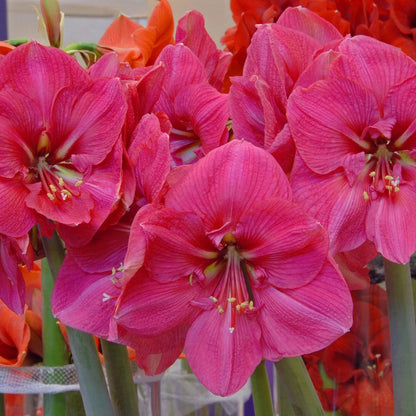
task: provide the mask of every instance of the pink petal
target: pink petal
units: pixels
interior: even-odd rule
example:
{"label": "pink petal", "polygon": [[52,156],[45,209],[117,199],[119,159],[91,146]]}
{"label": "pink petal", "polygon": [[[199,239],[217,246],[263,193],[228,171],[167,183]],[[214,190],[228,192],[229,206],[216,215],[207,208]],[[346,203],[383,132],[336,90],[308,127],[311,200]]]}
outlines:
{"label": "pink petal", "polygon": [[29,231],[37,222],[37,214],[31,208],[27,207],[25,200],[29,192],[22,182],[20,180],[12,179],[4,179],[0,178],[0,233],[13,237],[20,237]]}
{"label": "pink petal", "polygon": [[208,84],[194,84],[185,88],[177,95],[174,105],[176,115],[181,121],[184,124],[185,128],[189,128],[194,131],[201,141],[202,148],[205,154],[214,149],[226,143],[229,135],[228,128],[226,124],[229,118],[228,111],[228,102],[227,95],[220,93]]}
{"label": "pink petal", "polygon": [[153,111],[165,111],[171,120],[175,119],[173,107],[173,101],[181,89],[187,85],[194,84],[198,84],[206,82],[206,76],[204,68],[196,56],[192,53],[190,49],[183,45],[178,44],[174,46],[170,45],[164,48],[154,64],[163,63],[166,69],[166,73],[164,81],[161,95]]}
{"label": "pink petal", "polygon": [[38,104],[44,117],[49,116],[52,103],[57,91],[66,86],[72,84],[86,82],[88,78],[86,71],[78,64],[76,60],[65,52],[57,48],[43,46],[36,42],[32,41],[17,48],[7,55],[3,60],[0,69],[0,87],[6,85],[17,92],[30,97]]}
{"label": "pink petal", "polygon": [[306,354],[322,349],[349,330],[352,324],[352,302],[350,293],[345,282],[334,265],[333,261],[327,261],[322,270],[315,279],[305,286],[291,290],[281,291],[271,286],[259,291],[258,295],[261,301],[258,318],[262,331],[263,356],[267,359],[276,360],[281,358]]}
{"label": "pink petal", "polygon": [[244,66],[243,73],[244,77],[249,78],[253,76],[260,77],[268,85],[273,89],[275,100],[285,108],[287,97],[286,81],[285,64],[284,60],[280,52],[280,39],[270,25],[263,25],[258,28],[253,37],[247,52],[247,58]]}
{"label": "pink petal", "polygon": [[1,300],[13,311],[18,314],[23,314],[25,301],[25,285],[23,277],[18,266],[19,257],[14,249],[11,239],[4,236],[0,235],[0,272]]}
{"label": "pink petal", "polygon": [[31,99],[18,93],[9,89],[5,89],[0,92],[0,145],[2,149],[2,157],[0,160],[0,176],[11,178],[19,172],[26,176],[28,168],[34,161],[34,157],[39,138],[42,130],[42,116],[36,103]]}
{"label": "pink petal", "polygon": [[153,114],[148,114],[143,117],[133,133],[132,140],[128,153],[130,161],[134,167],[137,184],[141,194],[148,202],[152,202],[156,198],[165,182],[167,174],[169,173],[171,164],[169,146],[169,136],[161,131],[159,119]]}
{"label": "pink petal", "polygon": [[83,193],[78,197],[72,197],[61,203],[56,203],[55,201],[51,201],[42,187],[40,181],[26,186],[30,191],[25,200],[27,206],[33,209],[38,213],[53,221],[56,221],[63,224],[73,225],[85,222],[89,222],[91,219],[90,212],[93,207],[93,202],[87,193]]}
{"label": "pink petal", "polygon": [[334,62],[332,70],[340,76],[354,80],[365,86],[375,94],[380,105],[391,87],[398,84],[407,79],[416,75],[416,65],[414,61],[397,48],[367,36],[354,36],[343,41],[339,47],[339,51],[343,54]]}
{"label": "pink petal", "polygon": [[165,208],[163,211],[156,212],[156,217],[141,225],[149,236],[150,240],[148,248],[147,263],[152,271],[153,277],[159,281],[164,282],[180,279],[184,277],[189,280],[193,274],[195,279],[204,279],[204,271],[216,258],[219,255],[206,236],[201,221],[195,214],[189,213],[178,213]]}
{"label": "pink petal", "polygon": [[330,251],[334,253],[351,250],[359,246],[366,240],[365,225],[365,219],[367,211],[367,204],[364,198],[364,191],[368,191],[368,187],[363,182],[357,181],[351,186],[344,172],[340,171],[335,172],[330,175],[318,175],[308,169],[300,157],[296,157],[291,176],[294,201],[303,206],[309,214],[318,220],[328,231],[330,242]]}
{"label": "pink petal", "polygon": [[237,225],[235,236],[241,249],[240,254],[256,268],[261,268],[270,283],[279,288],[294,288],[305,285],[313,279],[321,269],[327,256],[328,250],[328,238],[326,232],[320,224],[306,213],[302,208],[286,200],[274,198],[266,201],[261,201],[253,207],[251,211],[243,215]]}
{"label": "pink petal", "polygon": [[384,103],[384,118],[395,120],[394,132],[392,136],[394,143],[395,149],[408,149],[416,147],[416,104],[413,99],[414,95],[416,92],[416,77],[413,77],[393,88],[392,87]]}
{"label": "pink petal", "polygon": [[[259,200],[275,196],[289,199],[291,193],[287,179],[280,167],[269,153],[245,141],[234,140],[229,143],[212,151],[191,168],[186,176],[173,187],[166,197],[166,206],[179,211],[188,212],[194,212],[202,219],[205,229],[213,233],[212,238],[216,241],[215,232],[228,224],[228,230],[219,231],[223,235],[235,226],[244,212],[248,210]],[[246,171],[249,165],[251,170]],[[222,236],[216,236],[221,240]]]}
{"label": "pink petal", "polygon": [[230,92],[230,112],[233,123],[233,131],[236,138],[242,138],[269,150],[275,137],[282,129],[286,123],[285,110],[286,98],[283,104],[277,100],[274,89],[262,79],[253,75],[250,79],[243,77],[233,77]]}
{"label": "pink petal", "polygon": [[75,263],[84,271],[90,273],[97,273],[106,272],[114,267],[116,269],[123,264],[125,254],[127,250],[127,246],[129,235],[129,229],[122,224],[112,226],[103,231],[98,231],[89,244],[78,247],[67,247]]}
{"label": "pink petal", "polygon": [[70,158],[79,171],[83,171],[88,167],[102,162],[110,151],[120,134],[126,110],[125,100],[121,90],[120,82],[115,79],[100,79],[85,85],[76,85],[62,89],[57,95],[52,112],[52,122],[49,130],[51,142],[55,152],[54,156],[59,160],[64,160]]}
{"label": "pink petal", "polygon": [[176,361],[183,350],[187,328],[187,327],[180,327],[158,336],[146,337],[141,336],[132,339],[132,345],[136,351],[136,360],[138,367],[144,370],[146,375],[154,375],[163,373],[165,371]]}
{"label": "pink petal", "polygon": [[193,323],[187,334],[185,345],[185,353],[191,368],[201,383],[212,393],[223,396],[231,395],[243,387],[262,359],[262,353],[260,343],[260,326],[254,317],[245,314],[238,316],[234,331],[230,332],[231,319],[228,313],[221,314],[215,309],[201,313]]}
{"label": "pink petal", "polygon": [[198,283],[190,285],[188,279],[181,279],[171,282],[165,282],[162,284],[148,277],[142,269],[135,276],[131,278],[123,289],[123,293],[118,301],[118,305],[115,320],[117,327],[122,327],[128,331],[132,331],[134,334],[147,337],[158,336],[177,327],[191,323],[199,310],[192,305],[193,300],[201,295],[202,290]]}
{"label": "pink petal", "polygon": [[110,319],[114,313],[117,298],[120,293],[120,288],[113,282],[111,274],[111,269],[106,273],[87,273],[78,267],[74,260],[69,256],[67,256],[61,268],[53,290],[52,299],[52,310],[54,315],[64,324],[86,332],[93,333],[98,336],[105,337],[108,335]]}
{"label": "pink petal", "polygon": [[88,68],[89,75],[93,78],[100,78],[105,77],[114,78],[120,76],[120,62],[118,56],[116,52],[109,52],[104,55],[95,63]]}
{"label": "pink petal", "polygon": [[416,225],[416,220],[413,209],[416,203],[416,188],[411,184],[400,186],[400,190],[391,197],[386,195],[371,203],[368,212],[366,223],[366,229],[368,238],[375,243],[377,250],[385,257],[392,262],[404,264],[410,261],[410,257],[416,250],[416,233],[414,232]]}
{"label": "pink petal", "polygon": [[319,16],[319,15],[304,7],[288,7],[281,14],[277,22],[278,24],[286,27],[306,34],[319,41],[322,45],[335,40],[344,38],[335,26]]}
{"label": "pink petal", "polygon": [[209,35],[204,26],[204,19],[202,14],[195,9],[186,13],[177,23],[176,36],[175,40],[177,44],[182,43],[190,49],[199,59],[205,69],[208,82],[217,90],[221,91],[224,78],[228,68],[229,63],[231,59],[231,53],[223,51],[217,48],[214,42]]}
{"label": "pink petal", "polygon": [[[361,137],[364,129],[376,123],[381,116],[374,96],[368,90],[354,82],[344,79],[337,80],[319,81],[307,89],[298,88],[294,91],[289,100],[287,110],[287,115],[290,128],[298,150],[300,154],[310,169],[322,174],[328,173],[341,166],[348,167],[350,155],[358,154],[370,145]],[[365,159],[363,154],[362,164],[364,167]],[[325,149],[324,153],[321,149]]]}
{"label": "pink petal", "polygon": [[[121,164],[122,150],[121,142],[117,142],[113,149],[103,163],[93,168],[89,175],[83,182],[79,188],[81,193],[84,193],[90,197],[93,202],[91,213],[91,221],[79,224],[75,222],[69,226],[62,224],[58,224],[59,234],[67,244],[74,247],[87,244],[102,225],[111,212],[119,198],[121,182]],[[73,225],[77,226],[75,234]]]}

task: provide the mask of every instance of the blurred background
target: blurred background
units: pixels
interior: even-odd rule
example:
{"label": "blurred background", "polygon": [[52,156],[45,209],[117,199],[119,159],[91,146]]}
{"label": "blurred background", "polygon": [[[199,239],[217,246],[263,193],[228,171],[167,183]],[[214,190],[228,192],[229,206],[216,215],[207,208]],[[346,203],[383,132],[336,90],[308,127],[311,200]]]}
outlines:
{"label": "blurred background", "polygon": [[[122,13],[144,25],[158,0],[60,0],[61,11],[65,12],[63,46],[76,42],[84,41],[97,42],[106,29],[115,17]],[[0,39],[31,38],[46,43],[45,39],[39,30],[35,8],[39,8],[39,0],[0,0]],[[195,9],[203,13],[206,21],[206,28],[218,45],[220,45],[220,38],[228,27],[233,26],[229,4],[229,0],[170,0],[175,22],[188,10]],[[7,20],[7,35],[5,30]],[[7,8],[7,16],[5,12]]]}

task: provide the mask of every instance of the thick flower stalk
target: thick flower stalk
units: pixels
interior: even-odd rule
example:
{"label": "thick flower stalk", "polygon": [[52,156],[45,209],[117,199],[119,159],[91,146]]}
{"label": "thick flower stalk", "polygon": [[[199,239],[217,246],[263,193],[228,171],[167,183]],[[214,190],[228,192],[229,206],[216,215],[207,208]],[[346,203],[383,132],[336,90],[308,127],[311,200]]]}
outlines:
{"label": "thick flower stalk", "polygon": [[118,301],[111,335],[115,340],[128,334],[128,341],[137,349],[139,365],[145,363],[147,372],[160,372],[167,368],[183,348],[192,369],[203,384],[215,394],[227,395],[241,389],[263,357],[274,361],[286,356],[294,356],[322,348],[347,331],[352,323],[352,304],[348,288],[328,254],[328,241],[326,231],[300,207],[291,202],[291,191],[286,176],[276,161],[267,152],[244,141],[233,141],[210,153],[190,168],[177,171],[168,182],[172,185],[165,197],[165,206],[148,206],[140,212],[133,223],[126,263],[132,262],[135,244],[141,244],[143,231],[147,239],[147,249],[143,267],[128,280]]}

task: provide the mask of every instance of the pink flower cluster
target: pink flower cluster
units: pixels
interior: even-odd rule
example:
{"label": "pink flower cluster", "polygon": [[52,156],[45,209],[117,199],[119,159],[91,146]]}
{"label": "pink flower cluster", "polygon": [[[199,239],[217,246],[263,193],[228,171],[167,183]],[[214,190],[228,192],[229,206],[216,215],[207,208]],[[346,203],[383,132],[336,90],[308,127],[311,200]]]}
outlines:
{"label": "pink flower cluster", "polygon": [[24,286],[16,262],[30,263],[38,249],[38,233],[48,238],[56,229],[66,246],[67,254],[56,283],[52,301],[54,314],[65,324],[135,348],[138,365],[151,375],[165,371],[184,350],[194,374],[215,394],[229,395],[242,387],[262,359],[275,360],[319,351],[347,332],[352,324],[352,303],[349,288],[340,270],[346,270],[350,288],[367,286],[368,281],[350,270],[361,268],[378,252],[393,262],[405,263],[416,249],[415,218],[411,209],[416,200],[415,173],[416,155],[416,107],[411,98],[416,88],[416,64],[396,48],[363,36],[344,38],[333,26],[305,8],[287,8],[276,23],[260,25],[250,45],[242,76],[232,78],[229,94],[221,92],[231,55],[218,50],[205,30],[202,15],[191,11],[179,22],[175,45],[165,46],[152,65],[134,69],[122,63],[115,53],[108,53],[86,70],[63,51],[31,42],[13,50],[0,60],[0,143],[3,155],[0,161],[0,276],[2,299],[15,311],[23,311]]}

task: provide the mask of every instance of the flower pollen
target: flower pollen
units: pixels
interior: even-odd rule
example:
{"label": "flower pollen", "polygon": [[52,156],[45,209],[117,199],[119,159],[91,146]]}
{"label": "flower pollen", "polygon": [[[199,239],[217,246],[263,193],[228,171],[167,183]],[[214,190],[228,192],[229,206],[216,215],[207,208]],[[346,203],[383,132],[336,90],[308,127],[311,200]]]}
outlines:
{"label": "flower pollen", "polygon": [[236,317],[241,314],[254,311],[254,298],[250,283],[250,277],[248,273],[246,262],[242,255],[240,254],[236,240],[233,234],[229,231],[223,238],[221,243],[222,249],[219,257],[216,261],[216,266],[220,265],[222,269],[219,280],[210,298],[220,314],[227,312],[231,314],[231,320],[230,333],[232,334],[234,330],[236,322]]}

